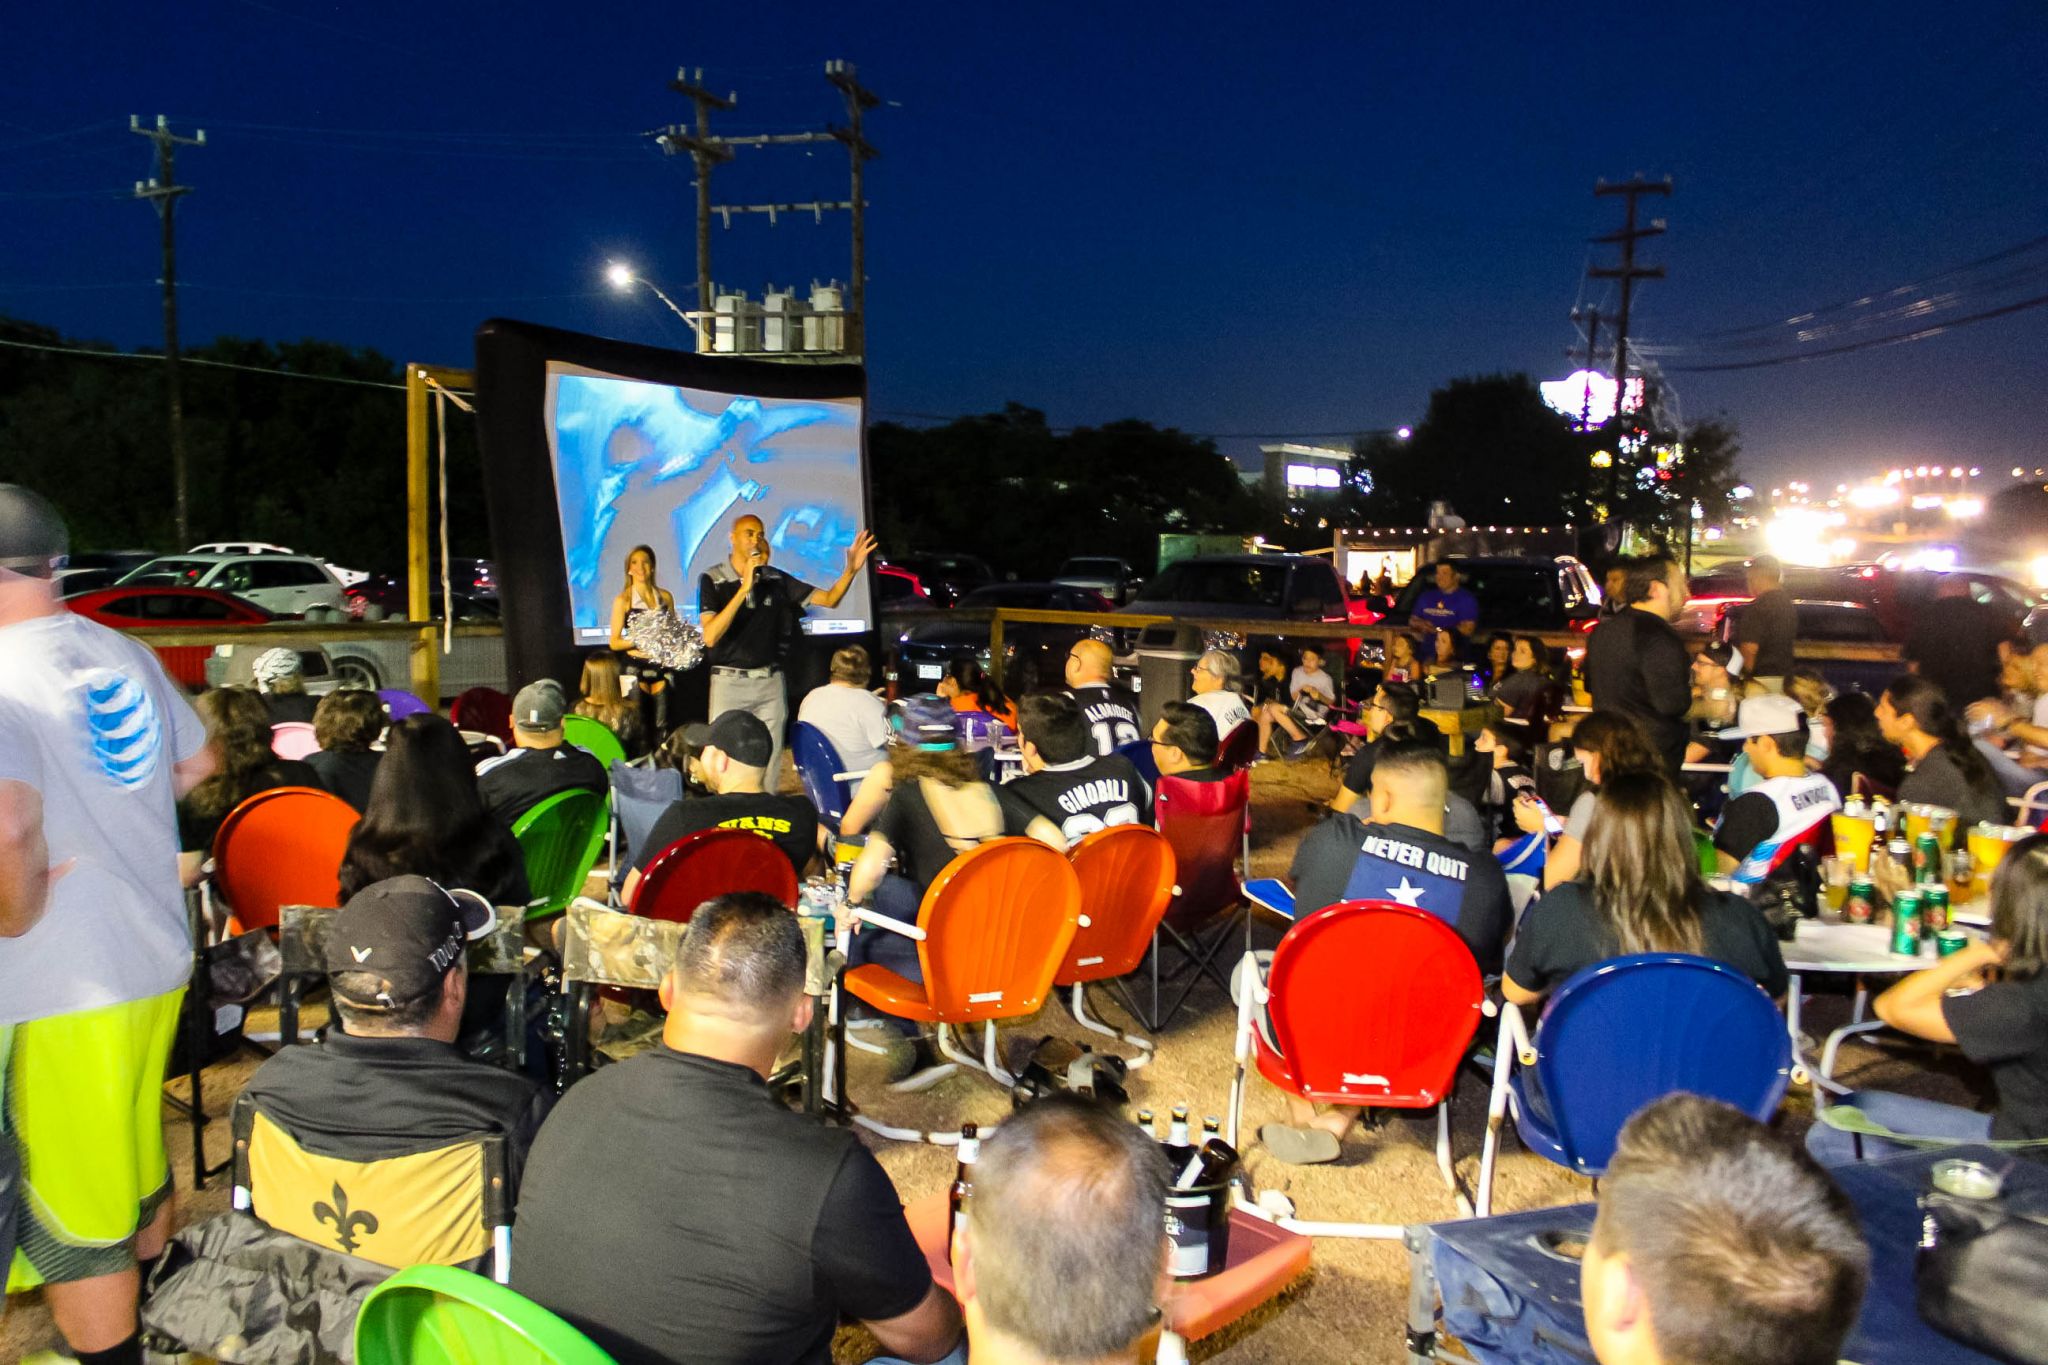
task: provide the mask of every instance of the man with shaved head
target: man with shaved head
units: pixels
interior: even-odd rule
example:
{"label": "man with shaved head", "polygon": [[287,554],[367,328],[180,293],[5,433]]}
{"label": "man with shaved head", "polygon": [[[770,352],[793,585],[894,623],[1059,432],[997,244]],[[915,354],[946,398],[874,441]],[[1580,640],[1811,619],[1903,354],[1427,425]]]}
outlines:
{"label": "man with shaved head", "polygon": [[1169,1177],[1161,1147],[1135,1126],[1102,1107],[1064,1094],[1037,1101],[1006,1118],[994,1135],[981,1144],[964,1226],[952,1245],[952,1260],[974,1361],[1002,1365],[1051,1365],[1055,1362],[1131,1362],[1154,1319],[1167,1252],[1162,1216]]}
{"label": "man with shaved head", "polygon": [[1064,673],[1066,685],[1079,701],[1095,753],[1103,757],[1124,746],[1137,743],[1144,735],[1135,694],[1113,682],[1113,655],[1109,644],[1089,637],[1076,643],[1067,656]]}
{"label": "man with shaved head", "polygon": [[660,1045],[577,1083],[544,1124],[527,1163],[515,1225],[512,1287],[567,1319],[622,1365],[780,1361],[830,1365],[833,1334],[843,1314],[863,1321],[889,1354],[911,1362],[959,1361],[962,1338],[959,1306],[933,1279],[888,1176],[850,1129],[814,1124],[783,1104],[766,1083],[784,1046],[808,1025],[815,1004],[806,992],[806,947],[797,917],[772,896],[749,892],[718,897],[697,908],[659,993],[667,1014]]}
{"label": "man with shaved head", "polygon": [[846,552],[846,568],[830,587],[818,588],[770,566],[771,547],[762,520],[746,513],[732,522],[729,556],[699,577],[700,628],[711,668],[708,714],[715,717],[735,708],[753,713],[768,727],[773,745],[766,777],[770,791],[780,787],[781,759],[789,712],[782,667],[800,632],[804,610],[811,605],[830,609],[839,603],[877,545],[869,531],[860,532]]}

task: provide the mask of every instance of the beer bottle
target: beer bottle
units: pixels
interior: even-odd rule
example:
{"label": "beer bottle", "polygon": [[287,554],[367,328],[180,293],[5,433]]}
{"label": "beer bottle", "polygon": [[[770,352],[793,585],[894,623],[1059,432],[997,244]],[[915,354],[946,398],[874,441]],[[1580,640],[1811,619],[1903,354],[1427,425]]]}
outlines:
{"label": "beer bottle", "polygon": [[1196,1150],[1190,1139],[1189,1112],[1186,1103],[1172,1106],[1168,1135],[1164,1144],[1170,1172],[1178,1174]]}
{"label": "beer bottle", "polygon": [[964,1222],[972,1193],[972,1169],[978,1158],[978,1129],[976,1124],[969,1122],[962,1126],[958,1147],[956,1174],[949,1196],[948,1252],[950,1257],[955,1239]]}
{"label": "beer bottle", "polygon": [[1136,1123],[1147,1136],[1157,1140],[1155,1121],[1153,1111],[1147,1108],[1137,1110]]}
{"label": "beer bottle", "polygon": [[1228,1180],[1241,1160],[1236,1150],[1219,1136],[1210,1136],[1177,1172],[1174,1187],[1178,1189],[1209,1187]]}

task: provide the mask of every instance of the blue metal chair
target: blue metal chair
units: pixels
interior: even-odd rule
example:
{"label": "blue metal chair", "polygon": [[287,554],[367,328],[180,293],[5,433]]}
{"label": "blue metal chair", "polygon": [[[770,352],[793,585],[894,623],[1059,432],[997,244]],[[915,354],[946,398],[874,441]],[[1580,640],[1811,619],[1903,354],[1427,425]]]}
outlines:
{"label": "blue metal chair", "polygon": [[817,726],[798,721],[793,732],[793,751],[799,778],[808,798],[816,809],[821,824],[835,836],[853,794],[852,784],[837,777],[843,769],[842,760],[828,737]]}
{"label": "blue metal chair", "polygon": [[[1668,952],[1618,957],[1580,970],[1554,992],[1531,1040],[1518,1009],[1509,1005],[1502,1013],[1480,1180],[1479,1217],[1490,1213],[1492,1171],[1504,1113],[1511,1107],[1524,1145],[1547,1159],[1590,1178],[1604,1173],[1625,1120],[1649,1102],[1678,1091],[1720,1099],[1763,1121],[1775,1111],[1788,1088],[1794,1060],[1784,1018],[1759,986],[1728,965],[1702,957]],[[1536,1086],[1526,1082],[1533,1066]]]}

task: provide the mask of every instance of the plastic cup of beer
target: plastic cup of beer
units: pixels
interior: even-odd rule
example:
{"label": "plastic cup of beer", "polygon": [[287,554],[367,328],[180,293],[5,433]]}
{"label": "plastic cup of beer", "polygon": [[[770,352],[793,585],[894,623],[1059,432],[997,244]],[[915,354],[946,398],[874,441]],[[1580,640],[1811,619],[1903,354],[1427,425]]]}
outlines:
{"label": "plastic cup of beer", "polygon": [[2034,831],[2022,827],[1979,823],[1968,831],[1966,843],[1974,865],[1975,894],[1980,897],[1988,895],[1992,874],[2011,846]]}
{"label": "plastic cup of beer", "polygon": [[1875,834],[1874,819],[1835,813],[1830,817],[1835,848],[1840,855],[1848,859],[1852,870],[1861,872],[1870,870],[1870,856]]}
{"label": "plastic cup of beer", "polygon": [[1957,817],[1956,811],[1924,803],[1908,803],[1903,807],[1906,837],[1916,843],[1922,835],[1932,833],[1946,846]]}

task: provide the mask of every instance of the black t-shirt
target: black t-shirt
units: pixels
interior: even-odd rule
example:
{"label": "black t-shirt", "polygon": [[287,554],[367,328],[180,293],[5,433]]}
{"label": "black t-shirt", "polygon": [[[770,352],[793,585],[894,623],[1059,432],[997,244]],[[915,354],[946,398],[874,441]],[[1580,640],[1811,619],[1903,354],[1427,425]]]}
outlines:
{"label": "black t-shirt", "polygon": [[1921,609],[1905,644],[1905,657],[1917,665],[1920,674],[1941,688],[1952,708],[1958,710],[1974,701],[1998,696],[2000,667],[1997,644],[2015,635],[2014,623],[1996,607],[1965,597],[1938,599]]}
{"label": "black t-shirt", "polygon": [[1082,709],[1097,755],[1105,755],[1145,737],[1135,695],[1123,688],[1107,684],[1095,684],[1074,689],[1074,694]]}
{"label": "black t-shirt", "polygon": [[272,725],[289,722],[312,723],[317,706],[317,699],[309,694],[301,693],[265,693],[262,698],[269,714]]}
{"label": "black t-shirt", "polygon": [[1483,975],[1498,973],[1514,913],[1501,865],[1489,853],[1477,853],[1442,836],[1401,824],[1366,824],[1348,813],[1333,815],[1303,837],[1291,869],[1298,917],[1347,899],[1390,900],[1421,908],[1450,925],[1471,951]]}
{"label": "black t-shirt", "polygon": [[360,813],[367,808],[370,790],[381,754],[370,750],[319,750],[309,755],[304,761],[317,777],[321,788],[345,801]]}
{"label": "black t-shirt", "polygon": [[1690,656],[1680,636],[1669,623],[1647,611],[1630,607],[1602,621],[1589,636],[1582,670],[1595,709],[1623,711],[1641,722],[1674,778],[1681,765],[1688,733],[1685,717],[1692,704]]}
{"label": "black t-shirt", "polygon": [[[178,803],[176,811],[180,851],[210,853],[217,832],[228,814],[242,801],[261,792],[282,787],[323,787],[314,771],[303,761],[275,759],[247,777],[234,798],[223,802],[214,799],[210,786],[203,784]],[[196,796],[208,802],[209,812],[202,814],[194,800]]]}
{"label": "black t-shirt", "polygon": [[1797,630],[1796,608],[1788,591],[1781,586],[1760,594],[1736,613],[1732,641],[1737,645],[1753,643],[1758,646],[1756,664],[1746,672],[1755,677],[1782,677],[1794,666]]}
{"label": "black t-shirt", "polygon": [[784,854],[800,877],[816,849],[817,811],[806,798],[757,792],[719,794],[690,798],[671,804],[656,820],[634,864],[643,873],[654,856],[687,835],[711,828],[734,828],[752,830],[769,837]]}
{"label": "black t-shirt", "polygon": [[1959,817],[1954,827],[1954,840],[1960,845],[1969,828],[1977,822],[2003,823],[2008,809],[2002,789],[1993,781],[1973,786],[1946,745],[1938,745],[1919,760],[1904,777],[1897,790],[1898,801],[1931,804],[1958,812]]}
{"label": "black t-shirt", "polygon": [[[1379,739],[1365,741],[1347,763],[1342,786],[1362,797],[1369,794],[1371,777],[1378,755]],[[1418,730],[1426,737],[1433,737],[1441,748],[1448,749],[1448,738],[1429,721],[1416,722]]]}
{"label": "black t-shirt", "polygon": [[603,764],[587,751],[566,743],[551,749],[516,748],[502,756],[491,758],[477,768],[479,794],[488,813],[509,828],[518,818],[547,797],[569,790],[586,790],[602,795],[609,790],[608,774]]}
{"label": "black t-shirt", "polygon": [[1006,832],[1023,835],[1034,816],[1042,816],[1058,826],[1069,847],[1097,830],[1124,824],[1150,824],[1152,820],[1152,796],[1133,765],[1119,754],[1048,768],[1013,780],[996,789],[1004,811]]}
{"label": "black t-shirt", "polygon": [[1942,1003],[1943,1014],[1966,1057],[1991,1069],[2000,1099],[1990,1133],[1995,1140],[2036,1140],[2048,1137],[2048,973],[2023,981],[1993,983],[1971,994],[1946,997]]}
{"label": "black t-shirt", "polygon": [[734,1365],[775,1362],[828,1365],[835,1328],[842,1314],[870,1321],[899,1317],[920,1305],[932,1285],[928,1262],[907,1228],[897,1192],[872,1155],[848,1129],[816,1124],[777,1104],[756,1072],[662,1046],[582,1080],[564,1096],[534,1146],[515,1223],[512,1288],[564,1317],[623,1365]]}
{"label": "black t-shirt", "polygon": [[[748,669],[779,666],[800,629],[806,603],[816,588],[769,565],[756,570],[753,589],[724,634],[707,651],[708,660],[713,666]],[[699,576],[700,624],[721,611],[739,590],[740,580],[728,563]]]}
{"label": "black t-shirt", "polygon": [[1254,708],[1275,702],[1283,704],[1288,703],[1286,680],[1271,677],[1262,673],[1252,682],[1250,698]]}
{"label": "black t-shirt", "polygon": [[[1582,968],[1622,955],[1617,933],[1595,905],[1587,883],[1569,882],[1547,891],[1524,915],[1506,966],[1506,976],[1530,991],[1548,994]],[[1777,999],[1787,989],[1787,974],[1778,940],[1755,905],[1737,894],[1706,889],[1701,898],[1702,955],[1736,968]]]}
{"label": "black t-shirt", "polygon": [[430,1149],[472,1135],[490,1133],[505,1135],[508,1165],[514,1193],[530,1146],[554,1096],[521,1074],[466,1057],[454,1046],[429,1038],[356,1038],[333,1026],[319,1043],[281,1048],[260,1065],[244,1090],[309,1151],[336,1157],[363,1160]]}
{"label": "black t-shirt", "polygon": [[[922,890],[932,883],[952,859],[974,845],[963,839],[963,847],[956,849],[939,828],[925,799],[921,782],[915,781],[895,787],[873,827],[895,851],[896,870]],[[1000,837],[1001,829],[989,837]]]}

